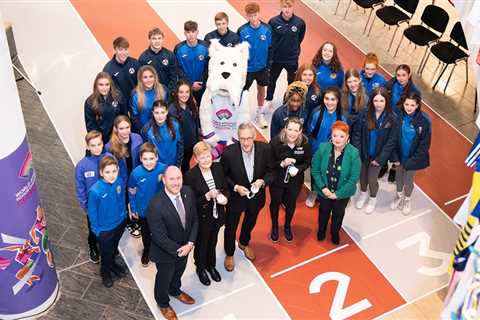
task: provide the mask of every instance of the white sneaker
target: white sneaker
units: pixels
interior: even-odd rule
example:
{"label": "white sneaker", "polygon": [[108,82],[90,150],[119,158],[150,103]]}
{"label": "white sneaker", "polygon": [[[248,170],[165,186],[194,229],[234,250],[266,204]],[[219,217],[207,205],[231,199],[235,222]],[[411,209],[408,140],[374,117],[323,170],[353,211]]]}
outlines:
{"label": "white sneaker", "polygon": [[317,196],[316,192],[310,191],[308,195],[305,203],[307,207],[312,208],[316,205],[315,204]]}
{"label": "white sneaker", "polygon": [[402,214],[406,216],[408,216],[410,214],[411,210],[411,198],[407,197],[405,197],[405,198],[402,210]]}
{"label": "white sneaker", "polygon": [[356,208],[358,209],[362,209],[366,202],[368,198],[368,193],[366,192],[360,191],[360,195],[357,200],[356,203]]}
{"label": "white sneaker", "polygon": [[402,193],[399,193],[397,192],[395,197],[393,201],[391,202],[390,206],[391,210],[402,209],[403,207],[402,202],[403,198]]}
{"label": "white sneaker", "polygon": [[377,199],[373,197],[370,197],[367,204],[365,211],[366,214],[371,214],[375,210]]}
{"label": "white sneaker", "polygon": [[259,113],[258,112],[256,121],[257,123],[261,129],[265,129],[268,128],[268,122],[267,122],[263,113]]}

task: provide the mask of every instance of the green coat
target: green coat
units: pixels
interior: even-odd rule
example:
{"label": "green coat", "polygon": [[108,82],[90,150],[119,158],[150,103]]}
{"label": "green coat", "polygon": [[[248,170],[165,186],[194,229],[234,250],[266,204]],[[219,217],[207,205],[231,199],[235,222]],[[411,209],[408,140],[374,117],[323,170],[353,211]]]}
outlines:
{"label": "green coat", "polygon": [[[354,195],[356,191],[356,185],[359,180],[360,174],[361,162],[358,150],[349,143],[345,147],[341,167],[340,177],[338,183],[338,187],[335,193],[338,199],[345,199]],[[321,190],[325,187],[328,187],[327,178],[327,170],[330,156],[333,146],[331,143],[321,143],[313,158],[311,168],[313,189],[319,195],[326,198]]]}

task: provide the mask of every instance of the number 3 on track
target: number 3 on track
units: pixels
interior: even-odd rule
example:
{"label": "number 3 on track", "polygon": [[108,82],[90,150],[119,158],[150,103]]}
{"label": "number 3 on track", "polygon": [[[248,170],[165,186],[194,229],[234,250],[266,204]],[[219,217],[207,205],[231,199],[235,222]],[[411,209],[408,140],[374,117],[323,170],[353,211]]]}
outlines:
{"label": "number 3 on track", "polygon": [[372,306],[368,299],[364,299],[356,303],[344,308],[345,299],[347,294],[351,277],[339,272],[326,272],[315,277],[311,282],[309,288],[309,293],[312,294],[319,293],[323,284],[329,281],[337,281],[338,284],[330,310],[329,315],[331,319],[336,320],[346,319],[371,307]]}

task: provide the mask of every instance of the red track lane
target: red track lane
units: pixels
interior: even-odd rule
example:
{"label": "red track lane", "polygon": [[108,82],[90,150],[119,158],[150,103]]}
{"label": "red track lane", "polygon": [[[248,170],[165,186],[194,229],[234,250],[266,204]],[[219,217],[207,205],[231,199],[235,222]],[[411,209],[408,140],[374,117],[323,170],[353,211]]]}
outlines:
{"label": "red track lane", "polygon": [[[468,169],[464,164],[464,160],[472,144],[429,108],[423,105],[423,110],[427,112],[431,118],[433,127],[432,145],[430,150],[431,166],[417,174],[415,181],[425,192],[438,205],[451,217],[456,213],[462,202],[458,201],[445,207],[444,203],[467,193],[470,188],[473,170]],[[297,1],[295,5],[295,13],[306,21],[307,31],[302,46],[301,62],[310,62],[317,50],[324,41],[332,41],[337,45],[340,58],[345,68],[355,67],[360,68],[364,58],[364,53],[329,24],[301,1]],[[269,17],[280,14],[279,1],[259,1],[261,6],[261,16],[264,22],[268,22]],[[239,13],[245,16],[244,5],[250,1],[240,0],[227,0]],[[391,77],[384,71],[385,76]]]}
{"label": "red track lane", "polygon": [[[268,239],[270,227],[268,206],[261,211],[251,244],[259,256],[255,265],[292,317],[298,319],[316,319],[328,317],[333,297],[338,289],[335,285],[335,281],[330,281],[323,286],[320,293],[309,294],[308,289],[311,280],[319,274],[325,272],[341,272],[352,278],[345,299],[344,308],[366,297],[373,306],[357,314],[354,318],[372,318],[405,303],[399,294],[352,240],[342,231],[342,242],[350,245],[341,251],[315,261],[275,278],[270,278],[271,274],[277,272],[335,248],[328,240],[320,243],[315,240],[317,221],[317,209],[309,209],[304,206],[305,195],[303,193],[298,202],[298,208],[294,223],[295,240],[291,245],[282,241],[274,246]],[[104,50],[110,53],[112,39],[121,34],[129,38],[132,53],[137,54],[147,46],[146,35],[151,26],[159,26],[166,34],[166,46],[172,48],[179,40],[149,5],[144,2],[126,2],[120,8],[114,0],[103,1],[94,5],[85,1],[71,0],[76,9]],[[105,18],[104,12],[109,12],[110,19]]]}

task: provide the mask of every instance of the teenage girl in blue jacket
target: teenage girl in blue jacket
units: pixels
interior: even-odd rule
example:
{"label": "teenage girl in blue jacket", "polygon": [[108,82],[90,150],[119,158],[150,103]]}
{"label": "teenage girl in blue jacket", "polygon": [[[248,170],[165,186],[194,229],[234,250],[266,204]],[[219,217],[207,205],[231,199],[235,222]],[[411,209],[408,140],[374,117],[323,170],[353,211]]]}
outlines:
{"label": "teenage girl in blue jacket", "polygon": [[[345,121],[345,118],[342,114],[342,109],[340,103],[341,96],[339,88],[334,87],[329,87],[324,91],[323,100],[323,104],[316,108],[312,113],[310,117],[307,129],[307,132],[312,150],[312,155],[314,155],[321,143],[328,142],[331,137],[331,128],[334,122],[338,120]],[[306,207],[313,207],[316,199],[316,192],[311,191],[307,197],[306,202]]]}
{"label": "teenage girl in blue jacket", "polygon": [[119,176],[119,169],[117,160],[112,156],[106,156],[100,161],[99,168],[99,172],[102,179],[98,180],[90,189],[88,193],[88,216],[91,223],[91,227],[97,238],[100,247],[101,263],[100,271],[103,285],[108,288],[113,286],[112,272],[118,277],[124,277],[126,273],[124,269],[115,262],[115,253],[124,230],[127,213],[124,200],[125,196],[125,184]]}
{"label": "teenage girl in blue jacket", "polygon": [[141,128],[152,118],[152,106],[154,101],[165,98],[165,92],[162,85],[159,82],[157,73],[154,67],[150,65],[143,65],[138,71],[138,83],[132,93],[131,104],[133,128],[133,132],[140,132]]}
{"label": "teenage girl in blue jacket", "polygon": [[[142,137],[138,134],[131,132],[131,123],[129,118],[125,116],[119,116],[115,119],[112,134],[110,141],[106,146],[106,151],[114,155],[118,161],[119,169],[119,175],[126,186],[130,173],[140,164],[139,159],[139,149],[143,142]],[[136,222],[128,218],[127,221],[127,227],[133,237],[140,237],[140,229]],[[128,197],[125,197],[125,203],[128,208]]]}
{"label": "teenage girl in blue jacket", "polygon": [[183,139],[180,130],[180,126],[177,120],[170,116],[168,112],[168,106],[164,100],[158,100],[153,103],[153,117],[142,130],[142,134],[144,140],[154,144],[157,148],[159,156],[159,162],[166,164],[167,166],[174,165],[180,168],[182,163],[184,150],[183,143]]}
{"label": "teenage girl in blue jacket", "polygon": [[364,68],[360,72],[361,80],[366,92],[369,97],[372,95],[373,90],[379,87],[385,86],[386,82],[385,78],[381,74],[377,72],[379,65],[379,60],[376,54],[371,52],[367,53],[363,64]]}
{"label": "teenage girl in blue jacket", "polygon": [[320,105],[321,97],[321,90],[318,84],[316,76],[316,68],[311,64],[307,63],[300,66],[297,72],[295,81],[301,81],[307,85],[308,89],[305,99],[305,109],[307,113],[307,119],[305,125],[308,124],[309,117],[314,109]]}
{"label": "teenage girl in blue jacket", "polygon": [[197,104],[193,96],[191,86],[186,80],[180,79],[177,83],[172,99],[173,100],[168,109],[168,113],[177,120],[180,125],[184,151],[181,167],[183,173],[187,172],[190,168],[190,161],[193,154],[193,146],[199,141],[200,135],[200,127],[198,109]]}
{"label": "teenage girl in blue jacket", "polygon": [[368,103],[368,98],[361,82],[361,78],[358,70],[354,69],[348,69],[345,74],[345,84],[342,93],[341,104],[342,102],[342,112],[347,120],[347,124],[350,126],[350,130],[353,130],[358,116],[366,107]]}
{"label": "teenage girl in blue jacket", "polygon": [[128,185],[128,193],[130,205],[131,215],[138,220],[141,227],[142,242],[144,247],[141,258],[141,262],[144,267],[147,267],[149,263],[149,255],[151,239],[150,232],[146,217],[146,209],[154,195],[162,189],[163,185],[161,178],[166,169],[166,165],[162,163],[158,162],[158,154],[156,146],[146,141],[140,148],[140,160],[142,164],[136,167],[132,172],[129,178]]}
{"label": "teenage girl in blue jacket", "polygon": [[409,66],[405,64],[402,64],[396,67],[395,73],[395,77],[389,80],[385,85],[390,93],[390,102],[393,110],[396,114],[400,114],[400,111],[402,107],[401,100],[407,95],[412,92],[414,92],[421,97],[421,94],[418,88],[416,87],[411,78],[411,70]]}
{"label": "teenage girl in blue jacket", "polygon": [[414,176],[416,172],[429,166],[429,151],[432,131],[431,122],[427,114],[421,111],[421,97],[415,92],[410,92],[404,97],[399,118],[399,133],[395,150],[392,155],[392,160],[397,167],[396,172],[396,180],[397,192],[395,198],[391,204],[391,210],[400,209],[404,215],[408,215],[411,210],[411,196],[414,186]]}
{"label": "teenage girl in blue jacket", "polygon": [[[392,111],[389,102],[388,91],[383,87],[377,87],[373,91],[366,110],[360,114],[352,135],[352,143],[359,151],[362,162],[360,177],[360,195],[356,202],[357,209],[362,209],[368,198],[368,202],[364,212],[371,214],[375,209],[379,187],[378,178],[380,170],[387,162],[390,158],[397,142],[398,132],[398,123],[396,115]],[[368,186],[370,193],[366,192]]]}
{"label": "teenage girl in blue jacket", "polygon": [[317,81],[322,91],[329,87],[334,86],[341,90],[344,80],[344,72],[340,61],[337,53],[337,49],[334,43],[326,41],[328,42],[323,43],[313,58],[312,63],[316,68]]}

